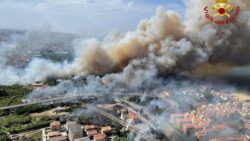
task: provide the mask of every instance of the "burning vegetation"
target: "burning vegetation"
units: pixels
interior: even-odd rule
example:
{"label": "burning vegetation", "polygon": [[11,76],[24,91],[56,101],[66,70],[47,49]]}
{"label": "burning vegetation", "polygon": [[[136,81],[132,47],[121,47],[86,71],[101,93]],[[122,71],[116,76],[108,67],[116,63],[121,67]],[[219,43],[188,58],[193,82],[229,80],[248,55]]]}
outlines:
{"label": "burning vegetation", "polygon": [[[250,32],[249,4],[248,0],[236,1],[242,10],[236,22],[226,26],[210,24],[204,17],[202,7],[210,2],[204,1],[191,0],[186,2],[187,10],[186,20],[182,21],[177,13],[168,11],[161,7],[156,10],[156,14],[150,18],[140,21],[136,30],[125,33],[112,32],[101,41],[96,39],[82,39],[75,37],[63,36],[56,40],[66,39],[63,43],[69,48],[63,49],[46,36],[36,33],[29,33],[18,35],[13,35],[9,41],[0,42],[0,85],[12,85],[17,84],[27,86],[31,85],[33,90],[26,98],[24,103],[40,102],[43,112],[45,105],[71,104],[75,105],[66,110],[73,112],[73,116],[67,116],[68,123],[65,132],[70,134],[70,139],[81,137],[83,132],[93,140],[102,140],[108,138],[115,133],[122,134],[131,139],[140,140],[154,139],[175,141],[184,140],[190,141],[195,140],[210,140],[217,141],[222,139],[229,140],[249,140],[250,131],[249,124],[250,115],[249,100],[239,100],[233,93],[240,91],[233,85],[229,84],[225,77],[232,76],[240,76],[245,77],[249,76]],[[52,45],[55,49],[68,58],[52,60],[33,52],[40,50],[49,50],[47,45]],[[55,120],[51,125],[51,129],[61,129],[61,123]],[[17,59],[24,61],[25,65],[17,66],[10,63]],[[110,122],[106,118],[100,119],[100,115],[105,116],[120,123],[122,127]],[[104,108],[106,104],[113,104],[120,108]],[[88,112],[85,108],[94,110],[98,115]],[[50,133],[50,129],[43,131],[46,136]],[[46,85],[37,82],[47,82],[52,85]],[[61,98],[57,104],[54,99]],[[95,121],[85,115],[94,117]],[[53,100],[46,103],[42,100]],[[27,49],[20,52],[26,45]],[[88,131],[89,126],[94,128]],[[73,125],[68,125],[73,120]],[[103,105],[98,107],[92,105]],[[59,131],[60,136],[64,135]],[[76,108],[81,110],[73,110]]]}

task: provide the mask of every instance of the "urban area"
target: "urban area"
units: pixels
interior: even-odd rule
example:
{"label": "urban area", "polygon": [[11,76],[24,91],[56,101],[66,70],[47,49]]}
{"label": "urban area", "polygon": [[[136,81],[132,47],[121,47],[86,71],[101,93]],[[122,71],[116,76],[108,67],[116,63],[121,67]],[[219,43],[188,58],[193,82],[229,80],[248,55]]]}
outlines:
{"label": "urban area", "polygon": [[[57,98],[49,97],[38,100],[26,99],[23,97],[20,104],[6,106],[1,108],[1,116],[0,118],[2,135],[11,140],[20,141],[32,140],[37,141],[105,141],[107,140],[114,141],[153,140],[171,140],[228,141],[248,141],[250,138],[250,108],[249,97],[243,95],[241,96],[207,88],[202,86],[199,91],[193,89],[183,88],[179,89],[178,94],[165,90],[160,92],[156,95],[152,94],[146,95],[142,95],[138,93],[125,93],[113,95],[106,94],[100,95],[65,97]],[[169,134],[167,130],[163,130],[156,128],[157,124],[154,120],[154,116],[163,113],[161,112],[166,111],[170,114],[164,118],[172,129],[180,135]],[[188,104],[178,102],[176,99],[184,95],[187,99],[194,99],[199,105],[194,105],[187,109],[183,108]],[[146,109],[145,104],[155,100],[161,100],[168,105],[164,109],[156,105],[150,110]],[[35,83],[28,87],[18,89],[29,90],[48,88],[48,84],[39,83]],[[142,125],[149,127],[148,131],[141,132]],[[9,104],[18,99],[16,96],[10,98]],[[7,88],[2,88],[1,93],[5,93],[8,96]],[[146,97],[142,102],[141,97]],[[203,91],[203,94],[198,93]]]}

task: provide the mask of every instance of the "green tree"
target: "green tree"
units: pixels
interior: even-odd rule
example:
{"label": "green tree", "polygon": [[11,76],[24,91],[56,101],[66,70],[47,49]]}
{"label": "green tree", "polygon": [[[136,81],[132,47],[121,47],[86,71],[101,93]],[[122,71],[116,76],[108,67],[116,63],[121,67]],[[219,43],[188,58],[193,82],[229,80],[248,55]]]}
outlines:
{"label": "green tree", "polygon": [[0,128],[0,141],[11,141],[7,134],[5,132],[3,127],[1,125]]}
{"label": "green tree", "polygon": [[113,140],[116,141],[133,141],[133,140],[126,137],[117,137]]}

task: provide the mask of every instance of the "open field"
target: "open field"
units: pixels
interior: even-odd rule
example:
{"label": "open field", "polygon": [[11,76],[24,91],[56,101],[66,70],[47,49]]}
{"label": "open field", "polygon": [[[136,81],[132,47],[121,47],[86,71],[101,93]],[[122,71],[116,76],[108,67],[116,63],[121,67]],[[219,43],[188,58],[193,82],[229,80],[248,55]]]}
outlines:
{"label": "open field", "polygon": [[42,117],[47,116],[53,116],[51,117],[55,116],[59,116],[70,115],[70,113],[66,112],[55,113],[54,110],[53,108],[52,110],[36,113],[34,113],[30,114],[32,118]]}
{"label": "open field", "polygon": [[22,103],[22,99],[29,93],[33,90],[29,88],[16,85],[12,86],[0,86],[0,107],[12,105],[20,104]]}

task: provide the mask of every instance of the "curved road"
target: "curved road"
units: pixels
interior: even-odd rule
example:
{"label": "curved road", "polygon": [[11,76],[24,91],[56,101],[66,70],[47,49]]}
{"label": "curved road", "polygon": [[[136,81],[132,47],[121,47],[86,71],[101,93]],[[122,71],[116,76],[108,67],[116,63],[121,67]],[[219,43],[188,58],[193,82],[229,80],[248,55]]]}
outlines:
{"label": "curved road", "polygon": [[[0,110],[5,110],[12,109],[20,107],[24,107],[30,105],[46,103],[52,103],[57,102],[70,101],[82,99],[92,97],[101,97],[109,95],[112,96],[134,96],[138,96],[155,97],[155,98],[157,97],[171,104],[171,105],[174,109],[178,108],[178,104],[174,101],[166,98],[162,96],[150,95],[144,95],[136,93],[128,94],[120,93],[116,93],[118,94],[101,94],[82,96],[75,96],[67,97],[55,98],[47,100],[44,100],[27,103],[17,105],[2,107],[1,106]],[[83,106],[89,109],[97,112],[110,119],[115,121],[124,126],[127,127],[127,124],[127,123],[116,117],[110,114],[109,114],[102,110],[92,105],[86,104],[84,102]],[[137,128],[133,126],[129,126],[128,128],[131,130],[135,131],[138,134],[143,138],[146,140],[153,140],[152,138],[147,135],[140,133],[140,129]],[[156,129],[156,127],[148,120],[142,116],[140,116],[140,119],[149,125],[153,128]],[[126,102],[132,107],[133,107],[137,109],[141,109],[142,108],[136,105],[137,104],[132,104],[119,98],[114,98],[121,101]]]}
{"label": "curved road", "polygon": [[136,132],[136,133],[140,135],[141,138],[147,140],[147,141],[151,141],[155,140],[151,137],[145,134],[140,132],[140,129],[139,129],[134,126],[128,126],[126,122],[106,112],[92,105],[88,104],[84,104],[86,103],[82,104],[82,106],[94,111],[112,120],[117,122],[122,125],[122,126],[127,127],[131,130]]}

